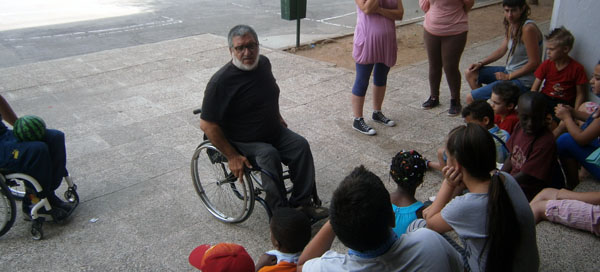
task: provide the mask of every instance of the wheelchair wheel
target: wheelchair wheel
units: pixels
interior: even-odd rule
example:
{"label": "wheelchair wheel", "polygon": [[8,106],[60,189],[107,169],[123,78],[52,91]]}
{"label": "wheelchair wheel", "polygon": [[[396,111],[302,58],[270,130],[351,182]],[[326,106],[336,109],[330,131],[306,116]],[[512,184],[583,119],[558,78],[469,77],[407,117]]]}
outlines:
{"label": "wheelchair wheel", "polygon": [[16,204],[14,199],[11,193],[8,188],[4,182],[4,180],[0,180],[0,236],[4,235],[13,225],[15,221],[16,215]]}
{"label": "wheelchair wheel", "polygon": [[197,192],[208,211],[219,220],[228,223],[237,223],[242,222],[248,218],[252,212],[254,207],[254,189],[249,174],[247,174],[243,182],[239,182],[229,170],[226,157],[208,141],[204,141],[195,151],[191,163],[191,172],[194,185]]}
{"label": "wheelchair wheel", "polygon": [[6,183],[7,186],[12,195],[15,200],[22,201],[25,196],[26,186],[25,184],[26,180],[18,177],[9,177],[11,178],[7,178]]}

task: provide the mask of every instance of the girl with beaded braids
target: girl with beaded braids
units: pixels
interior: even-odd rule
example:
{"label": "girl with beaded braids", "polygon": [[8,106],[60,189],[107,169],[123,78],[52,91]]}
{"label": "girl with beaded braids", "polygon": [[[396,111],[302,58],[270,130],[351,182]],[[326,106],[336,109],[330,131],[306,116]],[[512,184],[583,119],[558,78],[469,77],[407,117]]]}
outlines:
{"label": "girl with beaded braids", "polygon": [[414,196],[417,187],[423,183],[424,174],[426,170],[425,160],[418,152],[413,150],[409,151],[402,150],[393,157],[390,169],[390,176],[397,185],[397,189],[389,195],[395,215],[395,223],[394,232],[399,236],[405,233],[409,224],[417,218],[422,218],[422,211],[424,207],[422,202],[416,200]]}

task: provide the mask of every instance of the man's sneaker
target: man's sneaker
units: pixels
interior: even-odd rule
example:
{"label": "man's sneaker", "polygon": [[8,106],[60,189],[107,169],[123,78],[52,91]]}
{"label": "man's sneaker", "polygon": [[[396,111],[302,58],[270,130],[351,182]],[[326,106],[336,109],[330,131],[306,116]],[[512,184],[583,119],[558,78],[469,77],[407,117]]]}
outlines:
{"label": "man's sneaker", "polygon": [[384,124],[386,126],[391,127],[395,126],[395,122],[389,119],[385,116],[383,114],[381,111],[374,111],[372,114],[372,119],[377,122],[380,123]]}
{"label": "man's sneaker", "polygon": [[305,206],[300,206],[296,208],[298,210],[302,212],[311,219],[315,221],[317,221],[328,217],[329,215],[329,211],[327,208],[323,207],[316,207],[311,205],[307,205]]}
{"label": "man's sneaker", "polygon": [[376,133],[376,131],[365,123],[364,119],[361,117],[362,118],[354,119],[353,126],[354,129],[364,134],[369,135],[375,135]]}
{"label": "man's sneaker", "polygon": [[451,99],[451,103],[450,107],[448,111],[448,115],[451,116],[455,116],[461,113],[462,107],[458,99]]}
{"label": "man's sneaker", "polygon": [[439,98],[434,98],[430,96],[427,101],[426,101],[422,104],[422,108],[425,109],[430,109],[435,107],[439,105]]}

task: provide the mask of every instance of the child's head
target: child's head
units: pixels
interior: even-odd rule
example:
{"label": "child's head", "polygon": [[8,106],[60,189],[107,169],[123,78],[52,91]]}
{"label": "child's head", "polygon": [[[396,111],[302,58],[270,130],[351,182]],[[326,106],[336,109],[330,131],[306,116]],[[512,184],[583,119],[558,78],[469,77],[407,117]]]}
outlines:
{"label": "child's head", "polygon": [[448,158],[448,165],[455,167],[459,165],[467,171],[472,177],[480,179],[489,179],[491,171],[496,168],[496,150],[495,143],[490,133],[481,126],[471,123],[467,123],[466,125],[460,126],[453,129],[449,134],[446,147]]}
{"label": "child's head", "polygon": [[190,264],[204,272],[251,272],[255,271],[254,262],[245,249],[241,245],[230,243],[220,243],[213,246],[206,244],[199,246],[192,251],[189,257]]}
{"label": "child's head", "polygon": [[490,99],[492,108],[495,114],[505,116],[514,110],[518,102],[519,97],[520,93],[519,87],[510,81],[501,81],[494,85],[492,89],[492,94]]}
{"label": "child's head", "polygon": [[388,240],[391,234],[391,229],[395,224],[395,219],[390,199],[389,193],[378,176],[371,172],[361,165],[360,167],[356,167],[340,184],[334,192],[331,200],[330,209],[330,223],[338,239],[348,248],[362,252],[378,248]]}
{"label": "child's head", "polygon": [[563,58],[568,57],[568,52],[572,49],[574,41],[573,35],[564,27],[560,27],[552,30],[546,37],[546,51],[549,59],[554,61]]}
{"label": "child's head", "polygon": [[590,84],[592,89],[592,92],[596,94],[596,95],[600,95],[600,60],[596,66],[595,66],[593,74],[590,80]]}
{"label": "child's head", "polygon": [[310,221],[305,214],[298,210],[290,208],[279,208],[273,212],[270,224],[271,240],[274,247],[278,250],[284,253],[294,253],[301,252],[311,239],[311,228]]}
{"label": "child's head", "polygon": [[413,195],[413,197],[417,187],[422,184],[424,175],[426,168],[425,160],[418,152],[413,150],[409,151],[402,150],[393,157],[390,169],[390,175],[396,184],[406,192]]}
{"label": "child's head", "polygon": [[486,101],[482,100],[477,100],[463,108],[462,112],[462,116],[464,119],[465,123],[474,123],[480,125],[488,130],[494,126],[494,112],[492,108]]}
{"label": "child's head", "polygon": [[520,96],[518,104],[518,115],[520,122],[521,127],[524,131],[526,133],[530,135],[537,135],[541,132],[546,128],[546,116],[547,112],[546,102],[543,94],[539,92],[528,92]]}

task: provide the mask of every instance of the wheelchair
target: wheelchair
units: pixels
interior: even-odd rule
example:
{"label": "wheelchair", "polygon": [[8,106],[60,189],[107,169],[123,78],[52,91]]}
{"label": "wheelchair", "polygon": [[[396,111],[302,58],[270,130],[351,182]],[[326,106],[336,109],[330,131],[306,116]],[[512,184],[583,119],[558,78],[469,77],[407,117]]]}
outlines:
{"label": "wheelchair", "polygon": [[[272,211],[266,201],[261,196],[264,191],[262,177],[265,176],[274,179],[273,175],[265,170],[255,166],[250,169],[246,169],[243,181],[240,182],[229,169],[227,158],[204,136],[204,141],[200,143],[194,152],[191,162],[191,173],[193,182],[195,189],[206,209],[217,219],[226,223],[240,223],[248,219],[254,209],[255,202],[259,202],[265,209],[269,218],[272,216]],[[287,193],[291,193],[293,186],[290,179],[289,171],[284,169],[283,176],[284,185]],[[313,189],[312,200],[313,204],[317,206],[321,206],[321,201],[318,196],[316,190],[316,185]],[[199,114],[202,109],[197,109],[192,113]]]}
{"label": "wheelchair", "polygon": [[[4,235],[13,225],[15,221],[17,208],[16,203],[16,199],[21,201],[30,193],[32,205],[29,216],[32,222],[31,231],[32,238],[35,240],[42,240],[44,235],[42,227],[48,216],[59,224],[63,222],[55,219],[65,215],[62,210],[52,208],[47,198],[43,197],[43,189],[35,178],[22,173],[12,173],[0,172],[0,236]],[[79,203],[79,197],[77,193],[77,186],[73,182],[70,176],[63,177],[67,183],[68,187],[64,194],[64,198],[70,203],[75,204],[69,213],[72,213]],[[42,214],[37,212],[43,207],[50,214]]]}

